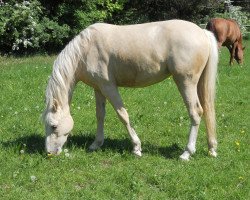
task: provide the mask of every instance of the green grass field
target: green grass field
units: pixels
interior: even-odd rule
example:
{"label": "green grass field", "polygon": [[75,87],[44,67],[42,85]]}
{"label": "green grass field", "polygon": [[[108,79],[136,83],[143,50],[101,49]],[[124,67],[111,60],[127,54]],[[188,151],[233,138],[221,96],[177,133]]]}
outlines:
{"label": "green grass field", "polygon": [[92,89],[82,84],[78,84],[74,93],[71,109],[75,124],[72,134],[65,147],[69,151],[49,160],[44,151],[44,129],[41,120],[41,114],[45,106],[44,101],[44,95],[47,82],[55,57],[43,56],[20,58],[0,57],[0,89],[1,93],[0,102],[0,116],[1,120],[0,133],[0,200],[23,199],[35,200],[48,199],[53,200],[60,199],[150,199],[154,200],[163,199],[205,199],[209,200],[214,199],[250,199],[250,193],[250,116],[250,42],[249,40],[245,52],[245,64],[241,67],[236,64],[232,67],[228,66],[229,54],[224,47],[221,52],[218,74],[216,107],[217,119],[218,149],[218,158],[212,158],[208,156],[204,123],[201,126],[197,143],[197,152],[189,162],[179,161],[179,156],[186,145],[189,127],[189,118],[179,93],[172,79],[168,79],[156,85],[141,89],[120,89],[122,96],[134,127],[142,141],[143,157],[137,158],[131,152],[132,146],[126,132],[109,103],[107,107],[107,114],[105,124],[105,143],[102,149],[92,153],[88,153],[88,147],[94,139],[96,126],[95,111],[95,102]]}

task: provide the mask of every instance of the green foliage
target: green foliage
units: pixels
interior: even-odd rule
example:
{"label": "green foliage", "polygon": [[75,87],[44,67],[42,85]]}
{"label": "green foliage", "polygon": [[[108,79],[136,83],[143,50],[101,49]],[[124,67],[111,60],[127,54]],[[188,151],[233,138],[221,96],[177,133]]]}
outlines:
{"label": "green foliage", "polygon": [[[75,122],[75,126],[65,147],[69,150],[58,156],[47,159],[44,150],[44,129],[40,117],[44,107],[44,95],[48,77],[51,73],[51,67],[55,58],[39,56],[22,58],[0,57],[0,92],[0,117],[1,121],[0,134],[0,188],[1,200],[23,199],[27,197],[31,200],[52,199],[91,199],[95,200],[104,199],[149,199],[155,200],[176,199],[213,200],[249,199],[250,177],[249,154],[250,128],[249,124],[250,88],[249,82],[250,70],[250,49],[246,48],[245,53],[246,57],[243,67],[236,65],[228,66],[229,54],[227,48],[221,48],[218,74],[216,107],[218,144],[218,158],[208,157],[204,122],[201,124],[197,144],[197,152],[189,162],[184,162],[178,159],[187,142],[187,135],[189,128],[189,118],[182,99],[174,82],[171,78],[160,83],[146,88],[129,89],[121,88],[120,92],[130,116],[130,119],[142,142],[143,157],[139,158],[133,156],[131,152],[132,146],[125,129],[119,120],[111,105],[107,102],[107,112],[105,122],[105,142],[102,150],[91,153],[86,150],[95,137],[96,126],[94,93],[91,88],[83,84],[77,85],[71,104],[71,112]],[[250,46],[250,41],[244,41],[245,45]]]}
{"label": "green foliage", "polygon": [[233,6],[232,12],[228,13],[224,13],[224,6],[222,1],[212,0],[171,0],[167,1],[163,0],[147,0],[143,1],[139,0],[83,0],[30,0],[26,1],[20,0],[3,0],[0,4],[0,54],[10,53],[14,54],[18,54],[38,52],[57,52],[63,48],[66,44],[70,40],[81,31],[91,24],[99,22],[104,22],[116,24],[131,24],[173,19],[181,19],[191,21],[198,24],[207,22],[209,18],[216,16],[229,17],[236,19],[242,27],[243,34],[245,34],[245,27],[241,24],[249,24],[249,15],[244,11],[240,11],[241,7]]}
{"label": "green foliage", "polygon": [[56,22],[52,21],[45,16],[43,16],[43,8],[37,0],[31,1],[24,1],[20,3],[11,2],[1,4],[0,9],[0,45],[1,53],[17,53],[30,52],[36,50],[49,50],[46,48],[50,47],[50,50],[58,45],[62,45],[64,41],[68,36],[69,28],[67,25],[60,26]]}
{"label": "green foliage", "polygon": [[208,17],[212,15],[222,7],[223,5],[221,2],[213,0],[192,0],[188,1],[184,0],[171,0],[167,1],[163,0],[155,0],[157,1],[147,0],[143,1],[137,0],[132,1],[128,1],[124,7],[123,12],[117,14],[117,21],[120,23],[140,23],[144,22],[165,20],[174,19],[181,19],[190,21],[198,23],[204,23]]}
{"label": "green foliage", "polygon": [[246,25],[250,24],[250,14],[247,12],[242,10],[242,7],[238,6],[234,6],[233,3],[232,5],[230,0],[228,2],[227,0],[228,6],[228,10],[226,12],[220,13],[216,13],[216,17],[220,17],[224,18],[228,19],[227,18],[236,20],[239,25],[241,29],[242,35],[245,36],[246,36],[247,30],[245,26]]}
{"label": "green foliage", "polygon": [[[62,23],[65,23],[70,25],[72,29],[71,33],[72,37],[77,34],[85,28],[90,25],[97,22],[107,22],[111,20],[113,16],[113,14],[122,10],[126,0],[119,0],[115,1],[107,0],[94,0],[90,1],[84,0],[80,0],[76,1],[71,1],[69,4],[69,1],[63,1],[56,3],[58,4],[53,5],[53,17],[57,19]],[[49,3],[49,1],[45,1],[43,4]]]}

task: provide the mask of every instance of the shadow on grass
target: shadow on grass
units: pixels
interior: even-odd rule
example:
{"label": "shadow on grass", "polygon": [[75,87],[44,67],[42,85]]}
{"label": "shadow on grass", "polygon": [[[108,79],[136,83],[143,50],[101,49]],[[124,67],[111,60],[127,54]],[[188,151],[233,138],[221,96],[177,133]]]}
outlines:
{"label": "shadow on grass", "polygon": [[[183,150],[183,149],[178,146],[179,145],[175,143],[170,146],[165,147],[161,147],[147,143],[143,143],[142,141],[142,153],[146,153],[152,155],[159,155],[163,156],[168,159],[172,159],[179,158]],[[119,152],[121,155],[125,151],[130,151],[132,154],[132,150],[133,148],[132,143],[128,138],[124,139],[115,139],[105,138],[104,144],[103,145],[101,149],[104,151],[106,150],[110,150],[115,152]],[[79,148],[85,148],[88,153],[88,148],[92,143],[94,140],[93,134],[91,135],[79,135],[70,137],[67,144],[67,147],[70,148],[73,146]]]}
{"label": "shadow on grass", "polygon": [[44,147],[44,138],[39,135],[35,134],[33,134],[29,136],[20,137],[14,140],[7,141],[3,142],[1,142],[1,146],[4,148],[9,149],[11,148],[18,151],[23,150],[25,150],[26,153],[31,154],[37,154],[35,153],[41,154],[45,154]]}
{"label": "shadow on grass", "polygon": [[[34,134],[29,136],[21,137],[15,140],[3,142],[1,142],[2,147],[7,148],[13,148],[19,151],[23,148],[27,154],[38,154],[45,155],[45,138],[39,135]],[[178,158],[182,151],[182,149],[175,143],[170,146],[165,147],[161,147],[147,143],[142,143],[143,153],[154,155],[159,155],[163,156],[168,159],[173,159]],[[104,151],[109,150],[123,154],[124,151],[132,151],[132,143],[128,138],[124,139],[114,139],[106,138],[103,145],[101,149]],[[82,135],[74,135],[69,137],[65,147],[70,149],[73,148],[81,148],[86,150],[86,152],[90,152],[88,148],[94,140],[94,134],[84,134]]]}

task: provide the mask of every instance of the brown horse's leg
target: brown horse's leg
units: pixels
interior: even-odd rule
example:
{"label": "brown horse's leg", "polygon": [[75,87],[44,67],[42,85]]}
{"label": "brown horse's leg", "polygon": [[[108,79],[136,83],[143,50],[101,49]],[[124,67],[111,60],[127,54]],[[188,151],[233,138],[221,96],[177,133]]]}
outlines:
{"label": "brown horse's leg", "polygon": [[188,111],[190,117],[191,123],[189,134],[189,138],[188,143],[184,152],[180,157],[181,159],[185,160],[189,160],[190,155],[194,154],[196,150],[196,143],[198,132],[199,126],[203,112],[203,110],[200,103],[197,92],[197,85],[196,81],[190,79],[183,76],[182,77],[178,76],[174,76],[174,79],[182,96]]}
{"label": "brown horse's leg", "polygon": [[132,127],[129,120],[129,116],[125,108],[124,107],[122,100],[118,91],[118,90],[117,86],[109,84],[110,85],[102,85],[101,87],[101,91],[104,96],[109,100],[116,112],[119,118],[126,128],[131,139],[133,144],[133,153],[139,156],[141,156],[141,142],[135,131]]}
{"label": "brown horse's leg", "polygon": [[106,99],[100,92],[100,91],[95,90],[96,107],[96,111],[97,127],[96,137],[94,142],[93,142],[89,148],[91,150],[95,150],[99,148],[103,145],[104,139],[104,125],[105,111]]}
{"label": "brown horse's leg", "polygon": [[238,43],[234,43],[232,46],[231,48],[231,46],[227,46],[228,49],[230,53],[230,65],[233,65],[233,63],[235,56],[235,52],[237,44]]}

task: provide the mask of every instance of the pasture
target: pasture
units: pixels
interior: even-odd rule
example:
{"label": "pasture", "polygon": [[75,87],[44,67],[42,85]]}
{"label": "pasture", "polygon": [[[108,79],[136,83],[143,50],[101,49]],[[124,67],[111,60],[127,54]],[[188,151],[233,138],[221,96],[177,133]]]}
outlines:
{"label": "pasture", "polygon": [[228,66],[229,54],[227,48],[222,48],[218,70],[216,106],[218,145],[218,158],[208,157],[204,123],[201,124],[197,142],[197,152],[189,162],[179,161],[179,156],[186,145],[189,127],[189,119],[186,109],[174,82],[171,78],[150,87],[138,89],[120,89],[121,94],[133,125],[141,139],[143,156],[139,159],[132,154],[132,146],[125,129],[118,119],[113,109],[108,103],[105,124],[105,143],[101,150],[92,153],[88,152],[88,147],[94,139],[96,126],[94,93],[90,87],[79,83],[74,93],[71,107],[71,111],[75,124],[72,134],[65,147],[67,150],[57,157],[47,158],[44,148],[44,128],[40,118],[45,107],[44,96],[45,90],[55,56],[38,56],[22,58],[0,57],[0,89],[1,93],[0,102],[0,116],[1,120],[0,133],[0,193],[1,199],[100,199],[248,199],[250,195],[250,147],[250,80],[250,41],[243,41],[247,45],[243,67],[236,64]]}

